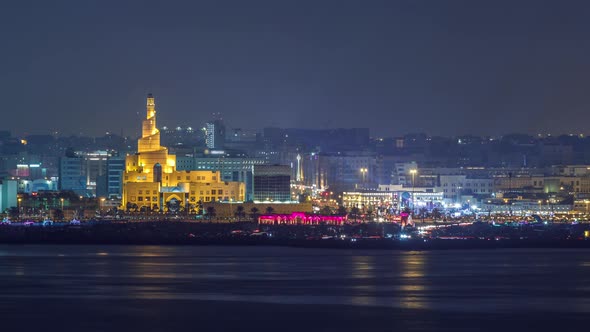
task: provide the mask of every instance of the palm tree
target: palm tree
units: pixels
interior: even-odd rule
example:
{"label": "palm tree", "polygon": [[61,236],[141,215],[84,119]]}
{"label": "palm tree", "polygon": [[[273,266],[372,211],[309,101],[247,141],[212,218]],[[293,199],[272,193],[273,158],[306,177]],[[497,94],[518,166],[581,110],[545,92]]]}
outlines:
{"label": "palm tree", "polygon": [[423,223],[426,221],[424,220],[426,215],[428,211],[427,209],[423,207],[424,208],[420,208],[419,213]]}
{"label": "palm tree", "polygon": [[266,209],[266,213],[269,214],[273,214],[274,212],[274,208],[272,206],[268,206]]}
{"label": "palm tree", "polygon": [[250,214],[252,218],[253,219],[257,219],[257,218],[259,214],[259,209],[255,207],[252,207],[250,210]]}
{"label": "palm tree", "polygon": [[441,213],[439,209],[438,208],[434,208],[431,213],[432,216],[434,220],[439,220],[441,217]]}
{"label": "palm tree", "polygon": [[236,209],[235,215],[238,219],[239,222],[240,220],[240,218],[244,216],[245,216],[244,207],[240,205]]}
{"label": "palm tree", "polygon": [[196,209],[196,213],[198,214],[202,214],[203,210],[203,201],[201,200],[200,199],[197,203]]}
{"label": "palm tree", "polygon": [[354,207],[350,209],[350,213],[349,214],[354,220],[356,222],[358,217],[360,213],[360,209],[358,207]]}
{"label": "palm tree", "polygon": [[15,220],[16,219],[19,217],[19,209],[16,207],[9,207],[11,208],[7,209],[6,213],[8,213],[11,219]]}
{"label": "palm tree", "polygon": [[208,206],[206,210],[207,210],[207,215],[209,220],[210,220],[216,215],[216,211],[214,207],[212,206]]}
{"label": "palm tree", "polygon": [[332,210],[329,206],[325,206],[320,210],[320,214],[325,215],[332,215]]}
{"label": "palm tree", "polygon": [[55,209],[54,212],[54,217],[56,220],[60,220],[64,219],[64,214],[63,210],[59,209]]}

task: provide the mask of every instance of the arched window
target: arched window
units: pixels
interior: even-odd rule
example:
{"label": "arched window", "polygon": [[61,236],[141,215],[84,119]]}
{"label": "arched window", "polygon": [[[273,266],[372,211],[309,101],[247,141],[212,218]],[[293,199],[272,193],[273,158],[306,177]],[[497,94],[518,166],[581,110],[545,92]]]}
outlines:
{"label": "arched window", "polygon": [[154,177],[153,181],[156,182],[161,182],[162,180],[162,168],[160,164],[158,163],[156,163],[153,168],[153,177]]}

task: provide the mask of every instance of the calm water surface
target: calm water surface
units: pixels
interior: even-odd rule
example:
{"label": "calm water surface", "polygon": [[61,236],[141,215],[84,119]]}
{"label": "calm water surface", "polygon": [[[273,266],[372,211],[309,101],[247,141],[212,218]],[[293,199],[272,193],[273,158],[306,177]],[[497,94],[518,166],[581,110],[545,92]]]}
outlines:
{"label": "calm water surface", "polygon": [[[355,251],[269,247],[177,247],[155,246],[0,246],[0,318],[6,323],[33,330],[46,323],[60,330],[118,330],[127,330],[142,326],[142,330],[165,330],[167,325],[189,330],[199,326],[209,330],[263,330],[267,323],[285,327],[303,324],[309,330],[388,330],[394,325],[403,330],[455,330],[454,324],[467,324],[466,329],[483,329],[482,321],[499,322],[496,318],[514,320],[505,327],[518,326],[528,320],[545,320],[552,324],[583,324],[590,315],[590,250],[526,249],[412,252],[390,251]],[[284,324],[293,317],[297,322]]]}

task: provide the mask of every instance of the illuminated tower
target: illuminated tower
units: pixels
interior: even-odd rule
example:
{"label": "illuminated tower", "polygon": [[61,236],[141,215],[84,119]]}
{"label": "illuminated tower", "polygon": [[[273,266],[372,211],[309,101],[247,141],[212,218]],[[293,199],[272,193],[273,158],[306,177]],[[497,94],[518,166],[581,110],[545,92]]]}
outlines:
{"label": "illuminated tower", "polygon": [[160,146],[160,133],[156,126],[156,114],[155,103],[153,95],[150,93],[147,97],[147,102],[146,113],[147,111],[146,119],[143,120],[142,125],[142,137],[138,141],[138,151],[139,153],[155,151],[161,150],[164,148]]}
{"label": "illuminated tower", "polygon": [[144,173],[147,181],[153,181],[151,173],[156,166],[161,167],[161,171],[165,173],[172,173],[175,169],[175,155],[168,155],[168,148],[160,146],[160,133],[156,126],[156,113],[154,96],[150,93],[147,97],[146,112],[146,117],[142,122],[142,136],[138,140],[138,153],[127,157],[126,166],[126,171]]}
{"label": "illuminated tower", "polygon": [[208,202],[221,201],[244,201],[245,185],[239,182],[227,182],[222,180],[220,171],[176,171],[176,156],[168,153],[168,149],[160,145],[160,133],[156,126],[156,112],[153,94],[147,94],[146,117],[142,122],[142,134],[138,141],[138,151],[134,154],[128,154],[125,159],[125,170],[122,180],[123,184],[122,209],[161,209],[165,206],[186,207],[193,205],[200,201]]}
{"label": "illuminated tower", "polygon": [[301,182],[302,181],[301,162],[301,155],[299,154],[298,153],[296,157],[297,163],[297,167],[296,180],[297,182]]}

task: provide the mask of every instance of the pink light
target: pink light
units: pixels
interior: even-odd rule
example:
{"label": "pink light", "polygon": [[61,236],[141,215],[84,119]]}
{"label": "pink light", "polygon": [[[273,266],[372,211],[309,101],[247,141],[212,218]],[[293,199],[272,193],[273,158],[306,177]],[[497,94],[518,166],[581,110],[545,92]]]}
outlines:
{"label": "pink light", "polygon": [[259,218],[259,222],[264,223],[279,223],[294,224],[298,223],[307,224],[318,224],[321,222],[327,222],[333,224],[342,224],[346,220],[346,216],[333,216],[319,215],[309,214],[302,212],[294,212],[290,214],[284,214],[262,215]]}

